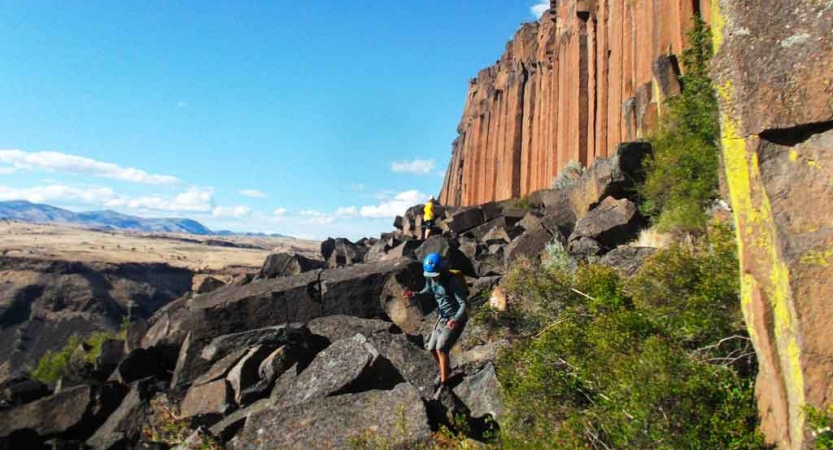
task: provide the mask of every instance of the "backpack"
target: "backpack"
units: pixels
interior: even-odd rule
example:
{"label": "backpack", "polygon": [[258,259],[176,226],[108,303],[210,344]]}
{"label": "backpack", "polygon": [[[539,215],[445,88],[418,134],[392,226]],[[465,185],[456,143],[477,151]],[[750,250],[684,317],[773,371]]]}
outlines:
{"label": "backpack", "polygon": [[449,274],[449,278],[439,277],[444,288],[450,292],[451,292],[450,283],[447,281],[450,281],[450,277],[456,277],[462,287],[464,296],[468,297],[470,293],[467,282],[466,276],[463,272],[458,269],[448,269]]}

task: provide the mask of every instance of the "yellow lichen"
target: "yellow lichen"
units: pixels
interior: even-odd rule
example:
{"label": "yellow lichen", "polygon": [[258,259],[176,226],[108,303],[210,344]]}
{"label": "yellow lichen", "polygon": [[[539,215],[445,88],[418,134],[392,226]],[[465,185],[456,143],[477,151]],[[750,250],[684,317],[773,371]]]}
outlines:
{"label": "yellow lichen", "polygon": [[828,249],[824,251],[818,250],[811,250],[807,252],[801,257],[800,262],[803,265],[817,266],[828,267],[833,259],[833,250]]}
{"label": "yellow lichen", "polygon": [[791,162],[795,162],[799,159],[798,158],[799,155],[797,150],[793,149],[794,150],[791,150],[789,154],[789,158]]}
{"label": "yellow lichen", "polygon": [[[722,102],[721,129],[721,141],[726,173],[735,216],[742,277],[741,290],[741,301],[750,334],[757,347],[761,338],[754,330],[754,309],[751,301],[755,291],[761,289],[764,301],[769,302],[773,315],[773,334],[775,340],[772,344],[777,350],[789,407],[797,408],[804,404],[804,381],[801,363],[801,350],[798,340],[798,325],[791,296],[789,270],[780,254],[776,228],[767,194],[760,186],[760,174],[756,152],[748,151],[747,147],[756,144],[757,136],[743,137],[740,132],[742,128],[739,118],[734,118],[730,114],[734,100],[734,92],[732,83],[728,81],[716,88]],[[796,411],[791,411],[788,424],[793,448],[800,448],[803,441],[804,418]],[[716,0],[713,15],[713,32],[715,49],[719,49],[723,42],[724,19]],[[768,279],[756,279],[756,275],[768,274]],[[756,259],[755,270],[749,265],[752,258]]]}

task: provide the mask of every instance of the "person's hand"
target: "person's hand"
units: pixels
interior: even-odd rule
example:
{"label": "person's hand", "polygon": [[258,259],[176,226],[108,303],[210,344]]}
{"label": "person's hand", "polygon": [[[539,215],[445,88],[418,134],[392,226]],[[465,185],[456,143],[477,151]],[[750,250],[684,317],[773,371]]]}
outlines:
{"label": "person's hand", "polygon": [[455,329],[457,325],[457,321],[454,319],[452,319],[447,322],[446,326],[448,330],[453,330]]}

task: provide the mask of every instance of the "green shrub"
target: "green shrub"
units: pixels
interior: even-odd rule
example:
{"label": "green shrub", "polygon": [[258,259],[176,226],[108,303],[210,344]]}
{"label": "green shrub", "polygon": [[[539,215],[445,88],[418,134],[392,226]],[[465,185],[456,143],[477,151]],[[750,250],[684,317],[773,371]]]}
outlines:
{"label": "green shrub", "polygon": [[813,437],[812,448],[819,450],[833,450],[833,404],[825,411],[817,408],[807,407],[805,409],[807,423]]}
{"label": "green shrub", "polygon": [[681,61],[686,73],[681,78],[683,89],[681,94],[666,101],[657,132],[649,138],[653,146],[653,158],[647,158],[644,164],[646,179],[640,193],[643,199],[640,208],[644,214],[652,218],[661,231],[681,230],[687,232],[699,232],[704,229],[707,219],[704,209],[718,196],[718,179],[719,157],[718,152],[719,128],[717,99],[708,72],[708,63],[712,56],[711,34],[703,20],[698,17],[688,35],[691,46],[682,52]]}
{"label": "green shrub", "polygon": [[69,339],[66,345],[55,353],[49,349],[39,361],[35,369],[31,371],[30,376],[35,379],[46,383],[55,382],[62,377],[72,354],[81,342],[77,336],[73,335]]}
{"label": "green shrub", "polygon": [[591,264],[578,267],[574,274],[528,263],[520,264],[508,276],[506,285],[515,308],[524,312],[516,320],[529,337],[517,341],[499,357],[497,366],[509,415],[503,424],[499,447],[515,449],[553,448],[752,449],[765,448],[756,428],[758,422],[753,389],[754,369],[732,363],[739,357],[750,358],[751,349],[741,327],[741,316],[738,306],[738,275],[731,230],[724,226],[712,226],[703,237],[657,252],[631,281],[623,281],[614,269]]}

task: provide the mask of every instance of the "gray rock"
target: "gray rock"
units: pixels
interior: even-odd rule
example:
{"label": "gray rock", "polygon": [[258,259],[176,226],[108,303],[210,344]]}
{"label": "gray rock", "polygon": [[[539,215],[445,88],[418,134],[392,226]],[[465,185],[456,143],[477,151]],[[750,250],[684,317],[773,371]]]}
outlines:
{"label": "gray rock", "polygon": [[589,238],[597,241],[603,250],[610,250],[635,238],[642,224],[642,220],[634,203],[626,199],[617,200],[611,197],[607,197],[584,217],[577,222],[575,229],[569,240],[570,246],[569,251],[573,254],[573,242],[578,241],[582,238]]}
{"label": "gray rock", "polygon": [[554,238],[543,226],[539,226],[528,230],[513,240],[505,249],[505,260],[507,267],[519,258],[524,257],[530,259],[538,259],[548,243]]}
{"label": "gray rock", "polygon": [[381,318],[386,316],[385,304],[398,293],[393,291],[407,288],[411,290],[421,288],[422,280],[421,264],[409,259],[398,259],[389,261],[356,265],[339,269],[324,271],[321,276],[321,313],[315,317],[342,314],[365,318]]}
{"label": "gray rock", "polygon": [[210,369],[193,381],[193,385],[199,385],[225,378],[231,370],[240,360],[248,352],[248,348],[241,348],[227,355],[212,365]]}
{"label": "gray rock", "polygon": [[0,405],[7,407],[20,405],[34,401],[47,396],[51,394],[50,390],[42,382],[24,376],[20,376],[3,381],[0,385]]}
{"label": "gray rock", "polygon": [[645,157],[650,156],[652,149],[649,142],[629,142],[619,144],[614,154],[609,158],[596,158],[591,166],[579,179],[570,191],[572,208],[577,218],[580,219],[602,202],[606,197],[613,197],[617,199],[632,198],[636,195],[635,188],[644,178],[642,163]]}
{"label": "gray rock", "polygon": [[[229,372],[226,378],[233,393],[235,402],[239,405],[245,404],[243,397],[244,391],[258,383],[261,379],[259,373],[260,366],[264,359],[274,351],[275,347],[267,345],[258,345],[249,349],[246,353]],[[253,391],[252,394],[267,390],[267,386],[264,386],[262,390]],[[265,385],[269,385],[268,381]],[[251,398],[246,399],[251,401]]]}
{"label": "gray rock", "polygon": [[208,421],[215,422],[219,420],[220,416],[227,414],[233,407],[232,392],[225,379],[215,380],[215,381],[200,385],[191,387],[180,404],[180,417],[184,419],[194,417],[207,418]]}
{"label": "gray rock", "polygon": [[315,399],[308,402],[283,409],[265,409],[251,415],[240,433],[229,445],[234,450],[269,450],[282,448],[327,449],[349,448],[358,439],[365,437],[382,440],[391,449],[414,448],[429,442],[431,433],[425,408],[416,389],[404,382],[391,390],[376,390],[368,392]]}
{"label": "gray rock", "polygon": [[199,284],[195,290],[196,293],[201,294],[211,292],[225,286],[225,283],[218,279],[210,276],[206,276]]}
{"label": "gray rock", "polygon": [[123,448],[129,448],[131,444],[137,442],[140,438],[149,413],[150,401],[156,391],[153,379],[146,379],[133,383],[130,391],[117,408],[85,443],[94,450],[115,450]]}
{"label": "gray rock", "polygon": [[329,268],[334,268],[348,266],[354,264],[363,262],[365,253],[365,250],[359,246],[344,238],[339,238],[335,239],[329,238],[321,244],[321,253]]}
{"label": "gray rock", "polygon": [[648,258],[657,252],[657,248],[645,247],[640,247],[620,246],[604,255],[599,262],[604,265],[608,265],[617,269],[626,277],[632,277],[636,274]]}
{"label": "gray rock", "polygon": [[438,371],[437,364],[429,352],[413,343],[404,334],[375,333],[367,338],[384,358],[388,360],[402,378],[417,388],[421,396],[428,398],[433,394],[433,383]]}
{"label": "gray rock", "polygon": [[154,347],[149,349],[139,348],[135,349],[128,354],[118,365],[115,372],[118,381],[125,385],[141,379],[150,377],[167,378],[166,364],[163,357],[158,349]]}
{"label": "gray rock", "polygon": [[32,430],[43,438],[62,437],[85,440],[104,422],[111,412],[117,408],[125,393],[124,388],[114,384],[107,384],[96,387],[80,386],[66,389],[54,395],[22,405],[0,411],[0,439],[5,438],[14,432],[25,430]]}
{"label": "gray rock", "polygon": [[402,258],[416,259],[415,253],[416,249],[421,245],[422,241],[420,240],[407,240],[390,249],[382,259],[387,260],[394,260]]}
{"label": "gray rock", "polygon": [[222,442],[227,442],[233,438],[244,425],[246,421],[251,415],[269,408],[275,407],[275,403],[270,399],[261,399],[242,409],[237,410],[225,417],[214,425],[208,430]]}
{"label": "gray rock", "polygon": [[494,419],[499,421],[505,411],[500,392],[501,387],[493,363],[488,363],[484,368],[475,374],[465,378],[461,384],[454,388],[454,392],[466,405],[470,411],[470,415],[475,418],[481,418],[487,415],[491,415]]}
{"label": "gray rock", "polygon": [[532,212],[528,212],[524,217],[518,224],[522,229],[527,231],[536,229],[541,228],[542,224],[541,220],[538,215]]}
{"label": "gray rock", "polygon": [[569,254],[581,257],[589,257],[598,255],[603,253],[603,249],[599,242],[593,239],[586,237],[580,237],[579,239],[571,241],[568,248]]}
{"label": "gray rock", "polygon": [[456,233],[461,234],[484,223],[485,219],[482,210],[478,207],[472,207],[458,210],[452,215],[452,219],[448,224],[451,230]]}
{"label": "gray rock", "polygon": [[380,332],[386,332],[391,333],[396,331],[396,326],[392,323],[381,320],[373,319],[364,319],[352,316],[340,315],[329,316],[313,319],[307,325],[312,334],[326,337],[330,342],[334,342],[338,340],[350,338],[358,334],[370,336]]}
{"label": "gray rock", "polygon": [[325,265],[324,261],[314,260],[301,255],[284,253],[278,253],[274,254],[270,254],[266,259],[255,279],[269,279],[290,276],[317,269],[323,269]]}
{"label": "gray rock", "polygon": [[297,378],[291,388],[281,396],[278,404],[282,407],[304,403],[312,399],[352,392],[358,392],[373,388],[378,389],[394,385],[402,379],[399,375],[365,336],[358,334],[351,338],[337,341],[317,355],[310,365]]}
{"label": "gray rock", "polygon": [[258,368],[258,375],[261,381],[265,381],[270,384],[283,374],[287,370],[295,364],[297,358],[286,346],[282,346],[271,353],[262,361]]}

